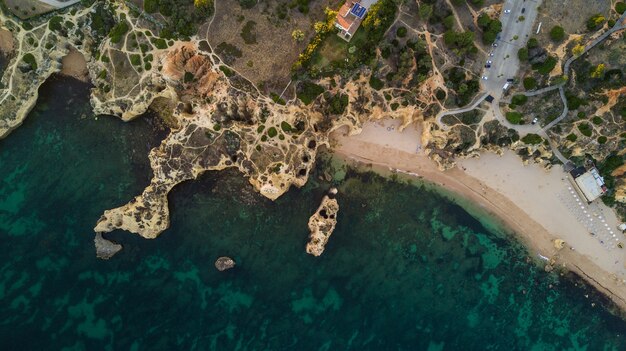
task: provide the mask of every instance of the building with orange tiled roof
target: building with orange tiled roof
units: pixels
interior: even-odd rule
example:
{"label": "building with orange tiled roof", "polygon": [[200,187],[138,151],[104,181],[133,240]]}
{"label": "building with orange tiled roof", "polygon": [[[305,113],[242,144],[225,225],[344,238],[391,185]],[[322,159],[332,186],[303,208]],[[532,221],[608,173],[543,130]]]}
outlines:
{"label": "building with orange tiled roof", "polygon": [[343,39],[349,42],[360,25],[367,12],[368,8],[378,0],[346,0],[346,1],[339,10],[337,14],[335,26],[339,29],[338,35]]}

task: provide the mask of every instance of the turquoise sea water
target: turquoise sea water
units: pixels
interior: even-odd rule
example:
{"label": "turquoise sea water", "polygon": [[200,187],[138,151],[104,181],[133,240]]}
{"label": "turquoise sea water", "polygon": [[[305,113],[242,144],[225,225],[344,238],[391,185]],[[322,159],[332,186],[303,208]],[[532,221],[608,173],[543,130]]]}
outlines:
{"label": "turquoise sea water", "polygon": [[[575,280],[559,278],[527,261],[528,253],[507,235],[490,231],[456,204],[429,190],[389,181],[369,173],[337,170],[334,182],[340,189],[339,224],[323,255],[317,259],[304,253],[308,218],[330,185],[314,175],[306,188],[293,190],[274,203],[258,196],[238,173],[207,174],[197,181],[184,183],[171,194],[172,227],[156,240],[146,240],[120,231],[108,236],[124,244],[124,250],[108,262],[95,259],[92,228],[103,210],[123,204],[141,191],[150,179],[147,151],[161,139],[147,118],[126,124],[109,117],[94,118],[88,107],[86,86],[71,80],[55,78],[43,86],[39,103],[24,125],[0,143],[0,344],[3,350],[522,350],[626,350],[626,323],[606,311],[607,301]],[[229,272],[217,272],[212,263],[223,254],[236,259],[238,266]]]}

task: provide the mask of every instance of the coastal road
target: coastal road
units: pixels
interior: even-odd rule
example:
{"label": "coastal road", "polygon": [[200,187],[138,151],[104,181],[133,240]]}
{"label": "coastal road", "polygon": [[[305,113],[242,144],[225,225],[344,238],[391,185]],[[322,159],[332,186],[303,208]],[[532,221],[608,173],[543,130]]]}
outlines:
{"label": "coastal road", "polygon": [[[507,80],[516,76],[520,64],[517,53],[519,49],[525,46],[533,30],[535,20],[537,16],[537,9],[542,1],[528,0],[505,0],[500,18],[504,28],[500,34],[500,39],[496,41],[497,47],[492,47],[493,56],[488,59],[492,61],[491,68],[485,68],[482,75],[489,78],[486,80],[481,80],[483,84],[483,89],[487,91],[495,98],[494,104],[495,106],[503,94],[503,87]],[[510,10],[511,12],[507,14],[504,10]],[[519,20],[522,15],[525,20]],[[526,10],[522,14],[522,9]]]}
{"label": "coastal road", "polygon": [[39,2],[43,3],[59,8],[67,7],[80,2],[80,0],[39,0]]}

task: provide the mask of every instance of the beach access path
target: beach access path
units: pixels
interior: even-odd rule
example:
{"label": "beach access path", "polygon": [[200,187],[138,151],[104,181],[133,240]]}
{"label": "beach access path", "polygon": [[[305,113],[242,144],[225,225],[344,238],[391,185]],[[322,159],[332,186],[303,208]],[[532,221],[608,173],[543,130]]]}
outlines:
{"label": "beach access path", "polygon": [[[497,217],[527,245],[530,255],[537,259],[555,257],[557,263],[578,274],[608,296],[626,311],[626,249],[617,248],[617,242],[626,242],[622,234],[611,237],[609,229],[615,233],[618,221],[613,211],[600,203],[589,205],[578,203],[567,175],[559,165],[549,170],[534,164],[526,165],[512,152],[506,151],[503,156],[486,153],[475,159],[460,160],[457,167],[443,172],[424,153],[420,143],[421,131],[410,124],[404,131],[399,132],[400,121],[384,120],[365,123],[362,134],[348,136],[341,128],[332,135],[332,143],[335,154],[347,160],[371,165],[383,173],[395,172],[417,177],[439,186],[474,204],[465,209],[480,208]],[[554,239],[563,239],[566,243],[565,247],[559,250],[554,247]]]}

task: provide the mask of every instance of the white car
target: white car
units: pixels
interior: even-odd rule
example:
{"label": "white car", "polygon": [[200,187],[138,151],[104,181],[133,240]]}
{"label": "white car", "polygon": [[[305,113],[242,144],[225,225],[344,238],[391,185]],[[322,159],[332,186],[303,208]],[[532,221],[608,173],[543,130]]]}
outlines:
{"label": "white car", "polygon": [[507,10],[504,10],[505,15],[506,14],[511,13],[511,10],[509,9],[505,9]]}
{"label": "white car", "polygon": [[488,80],[488,76],[482,76],[483,81],[484,80]]}
{"label": "white car", "polygon": [[492,45],[493,47],[497,47],[498,45],[498,44],[494,42]]}
{"label": "white car", "polygon": [[531,124],[534,125],[538,122],[538,117],[536,117],[532,120]]}
{"label": "white car", "polygon": [[491,59],[490,61],[489,59],[487,62],[488,65],[491,65],[492,63]]}
{"label": "white car", "polygon": [[491,51],[489,54],[490,57],[493,57],[494,55],[493,51],[492,53]]}

